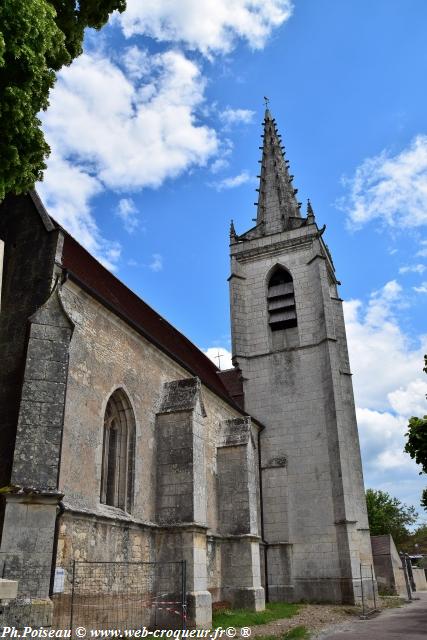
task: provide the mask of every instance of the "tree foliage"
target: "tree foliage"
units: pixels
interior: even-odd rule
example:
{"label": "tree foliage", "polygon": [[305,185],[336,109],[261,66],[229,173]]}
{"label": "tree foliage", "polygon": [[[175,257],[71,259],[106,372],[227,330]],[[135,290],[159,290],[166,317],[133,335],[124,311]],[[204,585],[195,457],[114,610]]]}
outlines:
{"label": "tree foliage", "polygon": [[421,500],[421,505],[427,512],[427,488],[425,488],[422,493]]}
{"label": "tree foliage", "polygon": [[106,22],[110,13],[116,9],[123,12],[127,0],[1,0],[0,7],[0,202],[8,192],[21,193],[34,186],[35,182],[41,178],[50,149],[44,138],[38,113],[48,107],[49,93],[55,82],[55,72],[81,54],[85,27],[101,28]]}
{"label": "tree foliage", "polygon": [[[413,417],[410,418],[408,428],[408,432],[405,434],[407,438],[407,442],[404,450],[420,465],[422,470],[420,473],[427,473],[427,414],[423,418]],[[427,374],[427,355],[424,357],[425,365],[423,370]]]}
{"label": "tree foliage", "polygon": [[418,516],[414,507],[403,504],[398,499],[391,496],[386,492],[379,490],[368,489],[366,492],[366,497],[368,516],[371,535],[377,535],[390,534],[397,545],[400,545],[410,534],[407,527],[415,523]]}
{"label": "tree foliage", "polygon": [[419,566],[427,566],[427,524],[421,525],[411,533],[401,546],[402,550],[410,554],[426,554],[425,563],[419,563]]}

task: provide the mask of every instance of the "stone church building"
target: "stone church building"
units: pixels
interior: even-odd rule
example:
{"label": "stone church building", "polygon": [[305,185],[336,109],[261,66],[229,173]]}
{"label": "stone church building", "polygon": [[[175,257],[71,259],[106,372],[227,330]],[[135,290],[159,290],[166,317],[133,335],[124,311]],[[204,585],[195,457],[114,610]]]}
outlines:
{"label": "stone church building", "polygon": [[67,578],[72,560],[133,561],[186,560],[189,615],[191,625],[210,626],[213,601],[229,601],[233,606],[261,610],[266,600],[356,602],[360,596],[360,563],[372,563],[357,426],[341,299],[332,259],[309,202],[306,216],[302,215],[274,119],[268,109],[265,114],[256,225],[240,235],[230,226],[230,291],[233,370],[220,371],[200,350],[99,263],[49,215],[35,192],[8,198],[0,205],[0,238],[4,246],[0,323],[0,533],[0,577],[18,580],[18,594],[49,607],[55,573],[62,567]]}

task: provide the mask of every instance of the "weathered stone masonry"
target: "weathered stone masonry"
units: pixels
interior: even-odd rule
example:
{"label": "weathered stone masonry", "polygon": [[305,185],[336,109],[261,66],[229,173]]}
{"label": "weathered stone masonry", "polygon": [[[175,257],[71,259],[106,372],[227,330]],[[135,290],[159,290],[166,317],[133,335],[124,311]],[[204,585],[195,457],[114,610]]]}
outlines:
{"label": "weathered stone masonry", "polygon": [[[51,569],[63,567],[66,573],[65,588],[69,590],[71,560],[186,560],[189,613],[192,625],[210,626],[212,597],[261,609],[265,604],[260,582],[258,481],[254,469],[258,455],[258,426],[244,421],[245,436],[236,446],[248,450],[248,429],[252,431],[250,452],[243,455],[244,466],[233,470],[234,482],[241,486],[242,526],[230,535],[218,525],[224,512],[218,487],[218,471],[224,439],[224,424],[239,424],[243,412],[228,399],[225,388],[218,384],[224,399],[202,385],[199,379],[150,341],[85,289],[69,270],[63,269],[64,234],[59,230],[57,236],[56,265],[50,261],[50,286],[37,310],[31,308],[28,320],[27,346],[13,467],[0,552],[6,576],[19,578],[19,594],[46,603],[38,618],[45,623],[52,614],[50,601]],[[115,389],[122,389],[130,401],[136,424],[135,481],[132,514],[100,502],[104,416],[107,401]],[[207,555],[208,546],[225,559],[213,567]],[[7,620],[21,620],[16,608],[9,607]],[[238,558],[238,576],[230,572],[231,556]],[[34,218],[41,216],[30,199]],[[216,368],[206,359],[215,377]],[[197,353],[205,367],[205,357]]]}
{"label": "weathered stone masonry", "polygon": [[[28,319],[48,298],[52,287],[54,276],[54,262],[58,239],[58,232],[34,193],[31,197],[21,198],[9,196],[0,207],[0,237],[4,243],[4,261],[2,279],[2,291],[0,321],[0,350],[1,356],[0,379],[0,435],[1,439],[0,456],[0,486],[9,485],[11,478],[17,420],[27,344]],[[37,205],[39,215],[34,215],[34,209]],[[0,526],[2,518],[2,509],[0,509]]]}
{"label": "weathered stone masonry", "polygon": [[[72,560],[113,561],[186,561],[189,622],[196,627],[211,626],[212,601],[226,600],[234,606],[263,609],[266,589],[270,600],[322,600],[355,603],[359,597],[359,562],[372,563],[357,429],[343,315],[333,263],[310,203],[303,218],[274,121],[266,110],[256,226],[238,236],[232,224],[230,290],[233,369],[222,373],[195,346],[122,284],[50,218],[35,193],[6,199],[0,206],[0,236],[5,248],[0,319],[0,439],[0,486],[2,493],[0,568],[4,576],[19,580],[19,597],[0,613],[3,624],[52,624],[52,576],[56,568],[65,570],[64,591],[69,592]],[[23,597],[33,603],[22,608]]]}

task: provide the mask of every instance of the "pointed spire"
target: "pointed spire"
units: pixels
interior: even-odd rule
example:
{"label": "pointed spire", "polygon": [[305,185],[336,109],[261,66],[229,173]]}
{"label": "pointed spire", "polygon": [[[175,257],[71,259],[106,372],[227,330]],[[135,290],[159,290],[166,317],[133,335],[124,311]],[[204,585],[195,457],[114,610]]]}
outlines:
{"label": "pointed spire", "polygon": [[263,228],[266,235],[284,230],[290,227],[290,218],[301,216],[296,198],[297,189],[293,187],[292,182],[293,176],[289,174],[288,167],[289,163],[285,158],[284,148],[281,143],[281,138],[277,130],[275,121],[266,105],[264,124],[262,154],[258,202],[257,207],[257,226],[263,223]]}
{"label": "pointed spire", "polygon": [[315,222],[315,217],[313,209],[309,198],[307,201],[307,223],[310,224],[314,224]]}
{"label": "pointed spire", "polygon": [[232,220],[231,219],[230,226],[230,240],[234,240],[236,238],[236,234],[234,225],[234,221]]}

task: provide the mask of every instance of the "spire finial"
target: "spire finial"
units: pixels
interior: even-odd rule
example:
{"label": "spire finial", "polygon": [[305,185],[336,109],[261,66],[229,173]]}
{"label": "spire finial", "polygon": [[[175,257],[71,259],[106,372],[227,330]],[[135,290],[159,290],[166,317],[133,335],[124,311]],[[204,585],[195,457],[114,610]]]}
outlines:
{"label": "spire finial", "polygon": [[231,220],[230,225],[230,238],[235,238],[236,236],[236,234],[233,220]]}
{"label": "spire finial", "polygon": [[307,221],[309,224],[313,224],[315,221],[315,217],[313,209],[311,203],[310,199],[308,197],[307,202]]}
{"label": "spire finial", "polygon": [[264,96],[264,101],[266,110],[268,110],[269,106],[270,99],[268,97]]}

